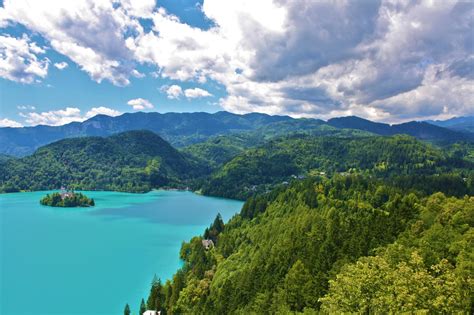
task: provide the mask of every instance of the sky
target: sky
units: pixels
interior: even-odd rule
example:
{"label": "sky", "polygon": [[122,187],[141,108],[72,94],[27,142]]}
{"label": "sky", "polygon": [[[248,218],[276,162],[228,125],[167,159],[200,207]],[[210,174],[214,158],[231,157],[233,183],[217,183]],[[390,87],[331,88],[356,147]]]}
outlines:
{"label": "sky", "polygon": [[238,113],[258,112],[299,117],[327,118],[354,115],[374,120],[393,123],[411,120],[443,119],[474,114],[474,1],[469,1],[325,0],[203,0],[68,0],[0,0],[0,127],[13,127],[41,125],[60,125],[74,121],[82,121],[99,114],[114,116],[127,112],[146,111],[168,112],[227,111]]}

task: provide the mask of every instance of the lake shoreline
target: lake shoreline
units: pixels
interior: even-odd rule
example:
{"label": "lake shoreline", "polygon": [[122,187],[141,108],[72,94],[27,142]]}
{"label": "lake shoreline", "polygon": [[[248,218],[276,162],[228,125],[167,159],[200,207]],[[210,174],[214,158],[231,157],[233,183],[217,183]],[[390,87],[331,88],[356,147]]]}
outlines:
{"label": "lake shoreline", "polygon": [[[42,207],[37,201],[45,191],[1,194],[0,198],[3,235],[0,246],[3,268],[2,286],[10,288],[0,299],[0,313],[25,315],[40,314],[60,314],[78,299],[84,302],[78,306],[77,312],[88,315],[121,313],[124,303],[138,301],[149,293],[149,283],[155,274],[164,281],[171,278],[182,265],[179,255],[182,242],[202,234],[219,211],[226,221],[240,211],[243,203],[236,200],[202,196],[189,191],[182,191],[157,189],[145,194],[136,194],[108,191],[84,191],[98,203],[95,207],[77,211],[65,208]],[[37,293],[33,295],[30,302],[35,305],[34,312],[27,309],[18,312],[18,307],[25,295],[25,286]],[[17,233],[20,228],[29,233]]]}

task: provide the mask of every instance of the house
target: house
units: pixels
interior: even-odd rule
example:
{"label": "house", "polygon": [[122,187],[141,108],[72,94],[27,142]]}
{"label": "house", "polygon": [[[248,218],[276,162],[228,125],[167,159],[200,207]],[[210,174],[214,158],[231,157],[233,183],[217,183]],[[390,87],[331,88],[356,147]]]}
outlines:
{"label": "house", "polygon": [[72,191],[67,190],[67,189],[62,186],[61,188],[61,192],[60,193],[61,199],[70,198],[74,196],[74,192]]}
{"label": "house", "polygon": [[161,315],[161,311],[150,310],[148,310],[146,311],[141,315]]}
{"label": "house", "polygon": [[205,249],[208,250],[213,247],[214,247],[214,242],[210,239],[204,239],[206,240],[202,240],[202,244]]}

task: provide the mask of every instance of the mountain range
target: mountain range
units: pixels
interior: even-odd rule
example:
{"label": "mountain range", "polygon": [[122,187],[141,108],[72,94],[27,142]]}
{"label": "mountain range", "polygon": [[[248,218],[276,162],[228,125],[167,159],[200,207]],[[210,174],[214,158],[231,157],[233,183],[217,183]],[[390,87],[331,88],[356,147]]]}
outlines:
{"label": "mountain range", "polygon": [[442,127],[448,128],[453,130],[464,131],[474,132],[474,116],[468,116],[464,117],[455,117],[450,119],[444,120],[431,120],[425,121],[428,123],[436,125]]}
{"label": "mountain range", "polygon": [[380,135],[407,134],[423,140],[443,142],[470,141],[474,139],[473,128],[474,120],[467,118],[463,122],[460,118],[452,122],[411,122],[395,125],[374,122],[354,116],[330,119],[326,122],[318,119],[297,119],[286,116],[274,116],[258,113],[254,113],[242,115],[222,111],[215,113],[206,113],[202,112],[190,113],[126,113],[120,116],[114,117],[98,115],[83,122],[74,122],[60,126],[47,126],[41,125],[32,127],[14,128],[8,127],[0,128],[0,154],[6,154],[19,157],[31,154],[39,147],[61,139],[84,136],[106,136],[121,132],[132,130],[148,130],[156,133],[176,147],[183,147],[188,145],[205,141],[211,137],[258,130],[265,132],[269,130],[278,133],[285,132],[314,130],[328,127],[360,130]]}

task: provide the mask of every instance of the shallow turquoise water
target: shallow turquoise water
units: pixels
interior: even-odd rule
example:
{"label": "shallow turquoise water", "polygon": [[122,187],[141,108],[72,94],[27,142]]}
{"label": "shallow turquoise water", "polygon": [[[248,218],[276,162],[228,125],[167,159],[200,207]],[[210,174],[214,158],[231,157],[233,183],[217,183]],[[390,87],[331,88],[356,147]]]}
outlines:
{"label": "shallow turquoise water", "polygon": [[202,233],[220,211],[225,221],[240,210],[242,203],[238,201],[200,196],[190,192],[174,191],[155,191],[145,194],[133,194],[113,192],[84,192],[88,196],[94,198],[97,206],[91,209],[77,208],[52,208],[39,205],[39,200],[46,192],[17,193],[0,195],[0,315],[49,314],[122,314],[125,303],[129,303],[135,315],[141,298],[146,296],[154,273],[163,280],[169,278],[180,267],[179,250],[182,242]]}

